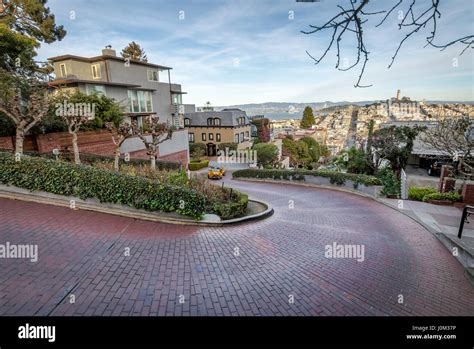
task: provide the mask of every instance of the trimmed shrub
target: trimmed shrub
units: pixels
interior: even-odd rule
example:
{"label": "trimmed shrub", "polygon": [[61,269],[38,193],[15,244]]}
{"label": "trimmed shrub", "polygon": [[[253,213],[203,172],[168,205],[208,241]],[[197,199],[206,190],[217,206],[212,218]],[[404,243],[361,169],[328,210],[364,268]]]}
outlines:
{"label": "trimmed shrub", "polygon": [[381,193],[386,196],[393,195],[399,197],[401,193],[400,194],[401,188],[401,183],[393,171],[393,170],[388,167],[386,167],[379,170],[377,174],[377,178],[382,182],[383,187]]}
{"label": "trimmed shrub", "polygon": [[271,170],[273,164],[277,162],[278,158],[279,151],[277,146],[273,144],[267,143],[261,143],[255,144],[252,148],[252,150],[256,151],[257,155],[257,164],[265,168],[270,167]]}
{"label": "trimmed shrub", "polygon": [[224,220],[240,217],[245,215],[246,213],[248,201],[248,195],[240,192],[234,189],[232,192],[232,202],[224,204],[220,203],[214,205],[213,212],[218,215]]}
{"label": "trimmed shrub", "polygon": [[[81,163],[86,164],[94,165],[98,163],[108,162],[113,164],[114,160],[113,156],[85,153],[80,153]],[[156,170],[181,170],[182,166],[180,162],[176,161],[156,160]],[[125,154],[122,153],[120,163],[130,165],[146,166],[150,166],[150,159],[134,159],[132,158],[127,161],[124,160]],[[30,156],[39,157],[43,157],[49,159],[55,159],[55,156],[51,153],[40,153],[36,151],[25,151],[24,154]],[[73,162],[74,153],[63,153],[58,157],[62,160]]]}
{"label": "trimmed shrub", "polygon": [[193,161],[195,160],[191,161],[190,162],[188,166],[190,171],[195,171],[209,166],[209,160],[207,160]]}
{"label": "trimmed shrub", "polygon": [[447,200],[453,202],[457,202],[461,201],[462,196],[459,194],[455,192],[451,192],[441,193],[435,192],[437,193],[433,193],[425,195],[422,200],[423,202],[427,202],[431,200]]}
{"label": "trimmed shrub", "polygon": [[435,188],[431,187],[416,187],[414,186],[409,188],[408,197],[410,200],[423,201],[423,197],[426,195],[436,193],[437,191]]}
{"label": "trimmed shrub", "polygon": [[13,155],[8,153],[0,153],[0,183],[27,189],[31,191],[42,191],[65,196],[74,196],[83,199],[94,198],[102,202],[126,205],[139,209],[152,211],[175,212],[198,219],[205,213],[206,197],[202,194],[193,189],[160,183],[143,177],[135,177],[85,165],[77,165],[65,162],[58,162],[42,158],[22,157],[21,161],[16,162]]}
{"label": "trimmed shrub", "polygon": [[238,147],[238,144],[236,143],[220,143],[217,145],[217,149],[222,151],[226,151],[226,148],[230,149],[228,150],[230,151],[232,150],[236,151]]}
{"label": "trimmed shrub", "polygon": [[201,143],[190,143],[189,146],[189,150],[191,159],[196,160],[200,160],[200,158],[206,155],[206,152],[207,148],[205,144]]}
{"label": "trimmed shrub", "polygon": [[287,170],[245,169],[233,172],[233,177],[237,178],[241,177],[246,178],[265,178],[279,180],[289,180],[304,181],[304,176],[307,175],[318,177],[324,177],[329,179],[331,184],[341,185],[345,184],[346,180],[351,180],[357,185],[362,184],[368,186],[381,185],[382,183],[377,177],[361,174],[344,173],[335,171],[323,170]]}

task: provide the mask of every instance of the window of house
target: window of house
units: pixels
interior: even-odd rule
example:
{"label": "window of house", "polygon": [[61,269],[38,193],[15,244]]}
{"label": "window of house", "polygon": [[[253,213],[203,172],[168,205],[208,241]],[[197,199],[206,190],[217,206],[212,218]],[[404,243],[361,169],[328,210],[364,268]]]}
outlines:
{"label": "window of house", "polygon": [[159,79],[158,71],[154,70],[147,70],[148,80],[151,81],[156,81],[156,83]]}
{"label": "window of house", "polygon": [[152,97],[150,91],[132,90],[128,90],[129,110],[131,112],[153,112]]}
{"label": "window of house", "polygon": [[86,94],[89,95],[95,95],[93,94],[100,95],[106,95],[105,85],[100,85],[86,84]]}
{"label": "window of house", "polygon": [[219,142],[221,141],[221,134],[220,133],[216,133],[216,141]]}
{"label": "window of house", "polygon": [[135,90],[131,91],[131,90],[128,91],[129,105],[129,111],[132,112],[140,112],[139,107],[137,91]]}
{"label": "window of house", "polygon": [[249,138],[250,134],[249,136],[249,131],[246,131],[245,133],[245,137],[248,138]]}
{"label": "window of house", "polygon": [[190,119],[189,118],[185,118],[184,120],[184,124],[185,126],[189,126],[190,124]]}
{"label": "window of house", "polygon": [[92,75],[93,79],[97,79],[101,78],[101,75],[100,64],[94,64],[91,66],[92,70]]}
{"label": "window of house", "polygon": [[202,141],[206,141],[206,133],[202,133]]}
{"label": "window of house", "polygon": [[173,105],[174,104],[182,104],[182,98],[181,94],[172,94]]}
{"label": "window of house", "polygon": [[234,139],[235,143],[237,143],[238,145],[239,141],[239,134],[237,134],[239,133],[235,134],[234,138],[236,139]]}
{"label": "window of house", "polygon": [[148,112],[152,112],[153,110],[152,103],[152,99],[151,92],[149,91],[145,91],[144,94],[146,110]]}
{"label": "window of house", "polygon": [[215,118],[214,121],[214,125],[216,126],[220,126],[221,124],[221,120],[219,118]]}
{"label": "window of house", "polygon": [[62,78],[66,78],[67,77],[67,73],[66,64],[62,63],[64,64],[60,64],[60,73]]}
{"label": "window of house", "polygon": [[188,133],[188,140],[190,143],[194,143],[194,133]]}
{"label": "window of house", "polygon": [[208,135],[209,139],[210,140],[214,140],[214,138],[213,133],[209,133],[209,137]]}
{"label": "window of house", "polygon": [[244,132],[241,132],[240,135],[240,141],[243,142],[244,142]]}
{"label": "window of house", "polygon": [[208,126],[212,126],[213,124],[214,123],[212,118],[208,118],[207,120],[207,124]]}

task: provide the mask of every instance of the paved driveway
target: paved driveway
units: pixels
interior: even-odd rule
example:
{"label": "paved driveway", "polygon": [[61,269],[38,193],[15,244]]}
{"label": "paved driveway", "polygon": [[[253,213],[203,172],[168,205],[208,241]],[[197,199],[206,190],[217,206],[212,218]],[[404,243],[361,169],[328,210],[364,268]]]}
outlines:
{"label": "paved driveway", "polygon": [[[272,203],[276,213],[266,220],[231,227],[203,228],[152,223],[97,213],[4,199],[0,199],[0,244],[38,244],[39,259],[36,263],[23,259],[0,259],[0,315],[474,315],[474,290],[463,275],[463,268],[431,234],[402,214],[369,199],[341,192],[277,184],[231,182],[256,197]],[[329,258],[325,257],[326,245],[342,245],[364,247],[364,258]]]}

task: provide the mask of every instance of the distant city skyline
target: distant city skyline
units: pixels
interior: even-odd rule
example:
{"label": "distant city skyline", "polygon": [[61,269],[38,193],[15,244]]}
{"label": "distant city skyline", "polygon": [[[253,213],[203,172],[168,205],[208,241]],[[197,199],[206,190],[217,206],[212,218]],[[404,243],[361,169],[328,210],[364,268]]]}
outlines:
{"label": "distant city skyline", "polygon": [[[47,3],[56,17],[56,23],[64,25],[68,33],[62,41],[43,45],[38,52],[38,60],[67,53],[86,56],[96,56],[108,44],[119,52],[131,41],[139,43],[144,49],[150,62],[173,67],[171,73],[172,81],[180,83],[188,94],[184,96],[184,103],[193,103],[201,107],[209,100],[214,106],[272,102],[307,103],[305,102],[383,100],[393,96],[397,89],[401,89],[403,95],[417,100],[474,101],[474,54],[470,48],[460,57],[461,46],[453,46],[443,51],[430,47],[423,48],[429,28],[406,42],[392,68],[386,69],[403,33],[397,30],[397,13],[392,14],[384,26],[375,29],[376,20],[370,22],[365,33],[370,57],[363,83],[373,84],[372,88],[358,89],[353,87],[359,73],[357,68],[346,73],[333,69],[337,60],[332,50],[320,65],[315,65],[305,51],[317,57],[323,52],[331,35],[304,35],[299,31],[308,29],[308,24],[322,24],[337,11],[336,4],[346,5],[348,1],[297,3],[293,0],[261,1],[242,0],[226,1],[201,0],[195,1],[156,1],[146,0],[131,2],[119,1],[51,0]],[[442,43],[472,33],[473,7],[460,0],[442,2],[440,8],[442,15],[438,22],[438,41]],[[354,58],[354,50],[345,50],[346,57],[349,62]],[[377,2],[373,10],[380,10],[382,5]],[[348,42],[343,48],[348,49],[352,43]]]}

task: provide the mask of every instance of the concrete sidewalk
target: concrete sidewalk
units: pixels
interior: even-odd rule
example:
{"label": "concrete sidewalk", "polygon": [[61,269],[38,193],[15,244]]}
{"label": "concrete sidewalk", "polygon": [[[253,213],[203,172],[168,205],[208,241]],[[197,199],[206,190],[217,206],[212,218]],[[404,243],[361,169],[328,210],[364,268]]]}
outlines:
{"label": "concrete sidewalk", "polygon": [[465,223],[461,239],[457,237],[462,215],[462,208],[450,206],[435,205],[416,201],[380,198],[379,201],[407,215],[417,221],[438,237],[441,241],[453,254],[465,268],[466,274],[474,285],[474,217],[472,217]]}

